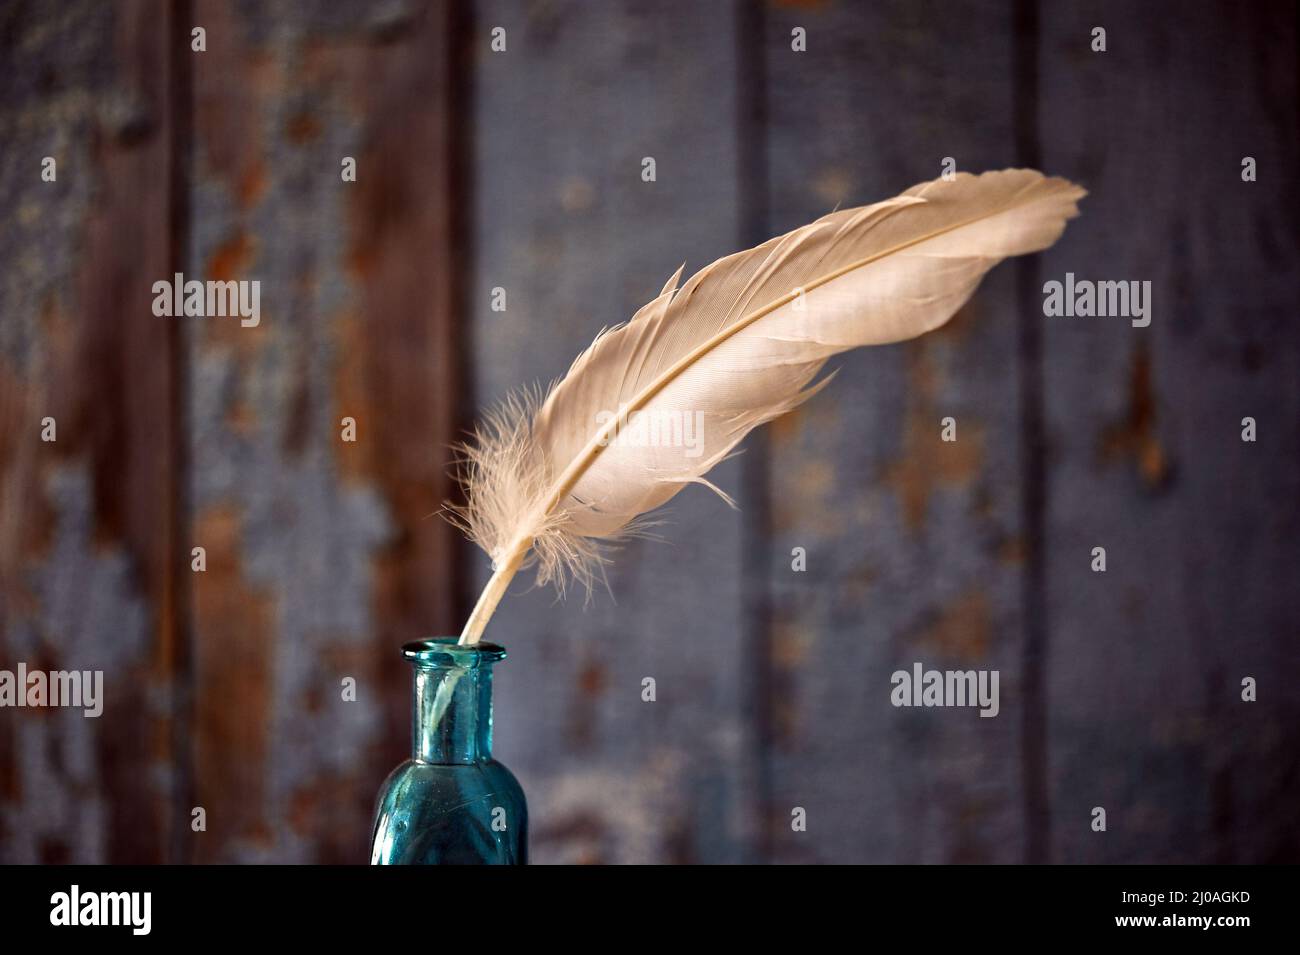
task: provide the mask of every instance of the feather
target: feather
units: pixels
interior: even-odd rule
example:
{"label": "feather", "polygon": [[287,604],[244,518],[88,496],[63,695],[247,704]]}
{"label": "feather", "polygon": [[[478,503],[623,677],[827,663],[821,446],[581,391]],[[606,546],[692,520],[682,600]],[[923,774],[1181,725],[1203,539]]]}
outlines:
{"label": "feather", "polygon": [[601,332],[548,393],[516,396],[491,415],[464,449],[462,475],[467,501],[452,517],[492,559],[494,571],[461,635],[461,643],[476,643],[510,580],[521,567],[535,565],[538,583],[563,585],[571,576],[587,583],[602,569],[604,543],[644,528],[645,517],[691,483],[708,485],[707,472],[730,453],[750,430],[796,408],[827,384],[831,376],[818,377],[829,357],[852,348],[903,341],[940,327],[968,300],[983,275],[1003,258],[1045,249],[1059,237],[1086,192],[1077,185],[1030,170],[1007,170],[926,182],[875,205],[837,211],[760,246],[719,259],[678,287],[682,269],[628,323]]}

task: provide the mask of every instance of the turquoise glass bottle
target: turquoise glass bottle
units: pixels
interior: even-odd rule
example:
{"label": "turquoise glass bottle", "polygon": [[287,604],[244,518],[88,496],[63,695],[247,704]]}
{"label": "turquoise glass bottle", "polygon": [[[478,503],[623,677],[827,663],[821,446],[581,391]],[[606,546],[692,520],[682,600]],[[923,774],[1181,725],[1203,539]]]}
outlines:
{"label": "turquoise glass bottle", "polygon": [[458,647],[455,637],[426,639],[403,645],[402,654],[414,667],[412,730],[412,757],[392,771],[379,793],[372,841],[371,864],[525,864],[527,860],[527,811],[524,793],[511,771],[492,758],[492,667],[506,656],[504,649],[491,643]]}

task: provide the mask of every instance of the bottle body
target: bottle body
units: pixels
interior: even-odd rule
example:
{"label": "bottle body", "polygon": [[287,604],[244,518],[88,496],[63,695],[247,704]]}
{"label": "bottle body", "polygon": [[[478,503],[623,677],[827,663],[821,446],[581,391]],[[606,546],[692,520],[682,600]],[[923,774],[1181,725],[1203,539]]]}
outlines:
{"label": "bottle body", "polygon": [[523,791],[510,771],[494,759],[469,765],[441,765],[424,763],[411,759],[398,766],[386,780],[379,796],[372,850],[372,864],[527,864],[527,812]]}
{"label": "bottle body", "polygon": [[492,730],[491,667],[506,656],[502,648],[487,644],[459,648],[452,637],[407,643],[402,652],[415,668],[412,719],[412,756],[389,775],[380,790],[372,839],[371,864],[525,864],[527,860],[527,806],[522,787],[506,767],[491,757]]}

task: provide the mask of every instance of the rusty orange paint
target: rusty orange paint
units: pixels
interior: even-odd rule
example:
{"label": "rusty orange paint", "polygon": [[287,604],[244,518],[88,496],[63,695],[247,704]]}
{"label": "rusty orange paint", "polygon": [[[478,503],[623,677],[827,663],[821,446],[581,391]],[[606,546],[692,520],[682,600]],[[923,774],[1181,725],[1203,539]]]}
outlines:
{"label": "rusty orange paint", "polygon": [[311,142],[320,137],[322,129],[320,121],[311,113],[301,110],[288,119],[285,126],[285,134],[288,140],[296,145],[303,145]]}
{"label": "rusty orange paint", "polygon": [[1157,489],[1165,485],[1170,473],[1170,465],[1164,448],[1157,434],[1157,410],[1149,350],[1144,343],[1139,343],[1135,352],[1129,378],[1129,406],[1126,418],[1105,429],[1102,436],[1099,456],[1104,464],[1125,459],[1131,460],[1139,477],[1148,488]]}
{"label": "rusty orange paint", "polygon": [[265,81],[265,69],[254,69],[255,59],[244,46],[245,29],[236,21],[237,13],[228,4],[206,0],[198,0],[193,13],[194,22],[203,24],[207,32],[207,52],[192,57],[193,72],[195,144],[203,160],[203,167],[224,182],[243,210],[249,208],[262,193],[266,176],[262,170],[263,139],[260,124],[264,91],[258,79]]}
{"label": "rusty orange paint", "polygon": [[275,641],[272,598],[249,584],[243,573],[240,549],[242,517],[234,505],[220,505],[202,510],[194,520],[193,541],[206,549],[206,571],[192,573],[192,602],[197,635],[194,658],[195,682],[195,791],[197,803],[207,810],[209,832],[219,832],[219,837],[199,841],[198,861],[215,861],[206,846],[223,847],[236,840],[266,841],[270,834],[264,815],[273,668],[271,654]]}
{"label": "rusty orange paint", "polygon": [[802,430],[802,423],[807,413],[806,406],[800,406],[789,413],[777,418],[768,425],[768,434],[773,445],[777,447],[788,446]]}
{"label": "rusty orange paint", "polygon": [[916,642],[932,650],[946,660],[962,663],[975,663],[985,659],[992,642],[992,630],[990,600],[982,591],[972,589],[965,592],[941,608],[933,619],[917,634]]}
{"label": "rusty orange paint", "polygon": [[[374,445],[368,429],[372,420],[371,390],[366,387],[367,354],[363,323],[355,312],[349,311],[339,315],[332,328],[338,345],[334,379],[334,400],[338,420],[331,422],[334,434],[332,445],[335,460],[344,481],[354,484],[363,482],[375,470]],[[341,439],[343,417],[352,417],[356,423],[357,441],[344,443]]]}
{"label": "rusty orange paint", "polygon": [[240,231],[215,250],[208,264],[208,278],[214,281],[228,281],[236,279],[245,272],[253,257],[254,244],[248,233]]}
{"label": "rusty orange paint", "polygon": [[800,617],[789,610],[778,609],[771,630],[770,659],[772,666],[772,684],[771,711],[773,740],[779,744],[789,742],[797,737],[803,710],[796,689],[800,672],[809,658],[816,639],[816,633],[802,625]]}
{"label": "rusty orange paint", "polygon": [[998,560],[1005,564],[1014,565],[1022,565],[1027,558],[1028,546],[1024,537],[1018,534],[1009,536],[1000,541],[997,550]]}
{"label": "rusty orange paint", "polygon": [[596,740],[595,730],[600,724],[597,714],[596,707],[608,684],[607,666],[599,660],[587,659],[578,668],[574,682],[575,694],[568,714],[567,737],[572,747],[577,750],[589,748]]}
{"label": "rusty orange paint", "polygon": [[589,698],[597,698],[602,695],[607,686],[607,674],[606,667],[598,661],[588,661],[579,670],[577,681],[577,686],[580,693]]}
{"label": "rusty orange paint", "polygon": [[811,403],[777,419],[768,426],[774,465],[780,468],[779,491],[773,495],[771,520],[773,532],[784,533],[796,530],[812,537],[832,537],[845,533],[845,522],[840,503],[834,499],[841,485],[835,461],[830,453],[843,431],[842,406],[832,400]]}
{"label": "rusty orange paint", "polygon": [[240,208],[246,210],[252,208],[264,194],[268,184],[268,179],[264,164],[259,157],[247,164],[239,177],[236,190],[236,198]]}
{"label": "rusty orange paint", "polygon": [[[46,551],[53,534],[55,516],[40,488],[45,462],[54,460],[60,444],[66,449],[71,442],[44,443],[39,440],[39,421],[48,412],[40,410],[41,400],[5,359],[0,356],[0,596],[10,613],[33,612],[38,608],[21,571],[27,562],[38,559]],[[65,433],[64,419],[56,417],[61,434]]]}
{"label": "rusty orange paint", "polygon": [[813,643],[813,636],[795,621],[782,615],[774,623],[772,630],[771,659],[775,667],[784,670],[792,670],[801,666],[808,657]]}
{"label": "rusty orange paint", "polygon": [[[198,326],[203,342],[232,347],[241,360],[246,361],[264,345],[274,317],[269,310],[263,308],[259,325],[246,328],[239,320],[227,319],[205,322]],[[248,233],[241,230],[230,237],[212,253],[207,266],[207,277],[213,281],[232,281],[246,277],[256,257],[257,244]]]}
{"label": "rusty orange paint", "polygon": [[963,487],[969,485],[978,475],[983,462],[983,429],[968,416],[962,416],[958,424],[957,440],[949,442],[941,441],[941,413],[935,399],[938,388],[930,345],[923,339],[909,344],[909,397],[904,421],[903,444],[901,456],[884,470],[884,481],[898,495],[907,527],[915,532],[924,524],[931,496],[940,485]]}
{"label": "rusty orange paint", "polygon": [[796,530],[812,539],[838,536],[846,531],[845,521],[838,502],[834,499],[838,488],[836,466],[831,460],[807,452],[799,459],[799,463],[782,471],[780,492],[774,496],[772,508],[772,527],[776,533],[789,533]]}

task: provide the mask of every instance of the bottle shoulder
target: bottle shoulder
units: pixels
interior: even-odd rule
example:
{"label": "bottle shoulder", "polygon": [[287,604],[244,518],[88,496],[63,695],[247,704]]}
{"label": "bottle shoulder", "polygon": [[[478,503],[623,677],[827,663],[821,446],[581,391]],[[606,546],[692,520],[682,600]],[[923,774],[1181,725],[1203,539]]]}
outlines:
{"label": "bottle shoulder", "polygon": [[468,763],[431,763],[408,759],[392,771],[381,789],[380,802],[393,797],[433,799],[445,807],[459,792],[462,801],[486,797],[498,793],[523,803],[523,790],[516,776],[501,762],[491,759]]}

